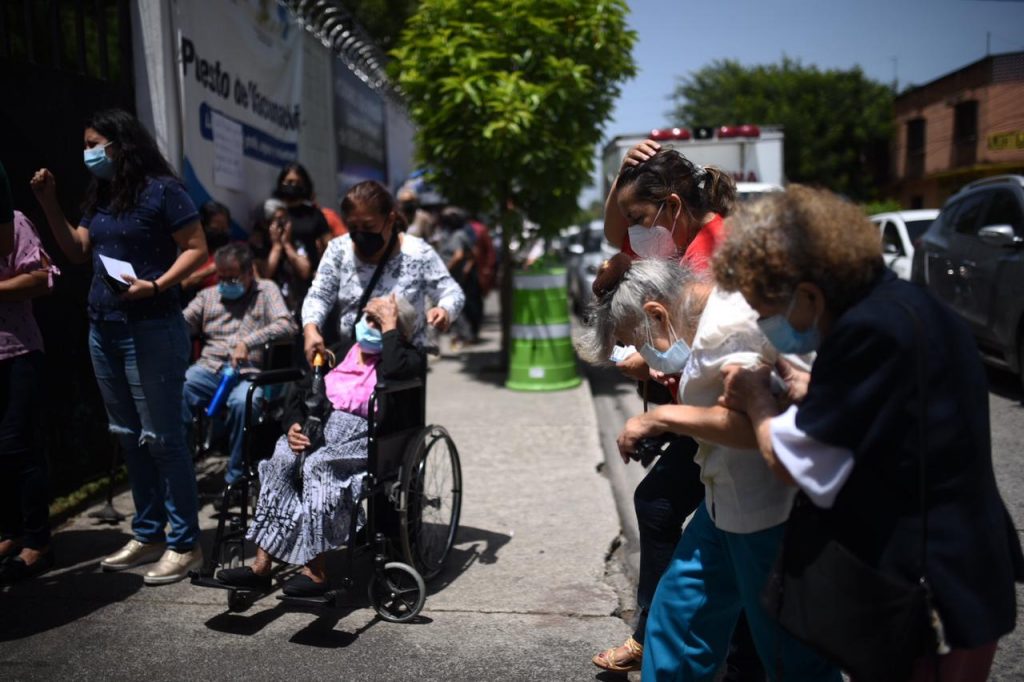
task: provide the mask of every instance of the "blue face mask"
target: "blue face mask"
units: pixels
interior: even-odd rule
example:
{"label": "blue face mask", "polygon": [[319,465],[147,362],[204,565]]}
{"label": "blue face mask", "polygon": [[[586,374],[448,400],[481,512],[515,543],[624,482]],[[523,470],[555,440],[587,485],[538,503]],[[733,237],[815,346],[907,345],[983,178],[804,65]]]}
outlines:
{"label": "blue face mask", "polygon": [[677,337],[671,324],[667,325],[673,342],[666,351],[659,351],[653,346],[650,329],[650,324],[645,318],[645,323],[647,330],[648,341],[638,351],[651,369],[666,374],[678,374],[682,372],[691,354],[691,350],[684,340]]}
{"label": "blue face mask", "polygon": [[779,352],[785,354],[806,354],[817,350],[820,345],[820,333],[817,327],[817,316],[813,322],[811,328],[802,332],[795,329],[788,319],[796,302],[795,292],[785,314],[780,314],[758,321],[758,325],[762,332]]}
{"label": "blue face mask", "polygon": [[245,285],[240,282],[230,282],[222,281],[218,283],[218,291],[222,298],[233,301],[233,300],[237,300],[244,296],[246,289]]}
{"label": "blue face mask", "polygon": [[360,319],[356,325],[356,341],[363,352],[371,354],[378,354],[382,352],[383,344],[381,330],[368,326],[365,316]]}
{"label": "blue face mask", "polygon": [[83,153],[84,158],[84,162],[90,172],[98,178],[104,180],[109,180],[113,177],[115,168],[113,163],[106,153],[106,148],[110,143],[103,145],[98,145],[90,149],[85,149]]}

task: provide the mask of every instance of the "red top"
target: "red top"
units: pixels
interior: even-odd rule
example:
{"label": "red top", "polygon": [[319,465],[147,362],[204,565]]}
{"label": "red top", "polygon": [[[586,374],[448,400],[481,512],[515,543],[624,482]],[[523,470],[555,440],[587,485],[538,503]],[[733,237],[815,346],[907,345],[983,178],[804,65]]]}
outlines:
{"label": "red top", "polygon": [[[705,273],[709,268],[711,258],[724,237],[724,221],[720,215],[714,214],[712,220],[702,226],[693,240],[689,245],[680,260],[680,264],[688,267],[697,273]],[[621,251],[634,258],[640,257],[631,249],[628,232],[624,237]]]}

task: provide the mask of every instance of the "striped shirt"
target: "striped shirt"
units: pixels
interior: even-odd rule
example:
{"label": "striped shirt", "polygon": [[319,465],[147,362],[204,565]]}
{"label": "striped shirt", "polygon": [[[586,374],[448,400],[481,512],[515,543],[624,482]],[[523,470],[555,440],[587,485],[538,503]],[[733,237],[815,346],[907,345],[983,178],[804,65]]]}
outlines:
{"label": "striped shirt", "polygon": [[239,342],[243,342],[249,350],[249,361],[258,368],[263,360],[263,346],[268,342],[286,338],[297,333],[298,327],[287,307],[278,286],[272,280],[256,279],[251,289],[238,300],[231,301],[221,298],[217,287],[209,287],[200,291],[184,311],[185,320],[193,334],[201,334],[204,338],[204,345],[197,364],[215,374],[230,360],[232,350]]}

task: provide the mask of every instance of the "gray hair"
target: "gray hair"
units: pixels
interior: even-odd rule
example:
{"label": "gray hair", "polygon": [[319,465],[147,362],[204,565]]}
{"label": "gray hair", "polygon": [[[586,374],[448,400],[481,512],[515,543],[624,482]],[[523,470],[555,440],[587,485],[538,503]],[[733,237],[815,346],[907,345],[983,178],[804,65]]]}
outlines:
{"label": "gray hair", "polygon": [[659,302],[666,307],[675,322],[693,326],[701,311],[695,309],[693,298],[690,294],[691,285],[698,281],[697,276],[688,268],[670,260],[658,259],[642,259],[634,262],[623,276],[615,290],[596,300],[588,307],[586,329],[576,343],[577,352],[584,361],[597,365],[607,365],[619,332],[624,329],[637,329],[646,324],[648,319],[642,305],[649,302]]}
{"label": "gray hair", "polygon": [[419,321],[417,313],[412,304],[405,298],[400,296],[396,296],[396,303],[398,312],[397,317],[397,329],[400,335],[407,340],[411,339],[419,325]]}
{"label": "gray hair", "polygon": [[282,201],[276,198],[268,198],[263,205],[263,212],[265,221],[269,221],[273,218],[275,211],[282,209],[287,209],[287,205]]}
{"label": "gray hair", "polygon": [[251,247],[247,244],[243,242],[232,242],[217,249],[214,253],[214,261],[216,265],[225,265],[229,262],[236,262],[243,273],[252,271],[254,256]]}

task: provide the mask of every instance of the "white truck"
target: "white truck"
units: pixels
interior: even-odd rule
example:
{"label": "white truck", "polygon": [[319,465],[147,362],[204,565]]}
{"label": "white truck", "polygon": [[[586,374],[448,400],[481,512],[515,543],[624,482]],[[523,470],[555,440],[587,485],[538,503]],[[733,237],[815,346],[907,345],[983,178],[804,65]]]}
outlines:
{"label": "white truck", "polygon": [[652,130],[649,134],[618,135],[605,146],[602,157],[603,196],[607,195],[628,150],[645,139],[654,139],[664,147],[675,149],[691,161],[706,166],[714,166],[730,174],[737,183],[738,194],[741,199],[764,192],[780,191],[784,182],[783,157],[784,134],[781,127],[748,125],[690,128],[665,128]]}

